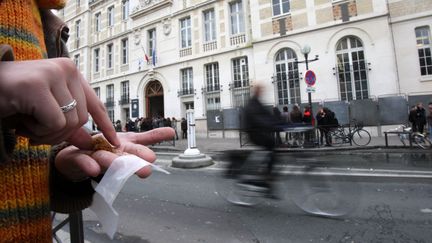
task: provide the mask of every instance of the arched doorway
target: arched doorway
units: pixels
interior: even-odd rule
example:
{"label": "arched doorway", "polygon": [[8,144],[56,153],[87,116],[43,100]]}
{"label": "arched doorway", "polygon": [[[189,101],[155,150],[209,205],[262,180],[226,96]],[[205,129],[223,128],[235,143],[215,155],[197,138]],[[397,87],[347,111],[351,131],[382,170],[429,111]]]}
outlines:
{"label": "arched doorway", "polygon": [[149,82],[145,90],[146,104],[146,116],[148,117],[152,117],[159,116],[164,117],[164,105],[163,88],[160,82],[156,80]]}

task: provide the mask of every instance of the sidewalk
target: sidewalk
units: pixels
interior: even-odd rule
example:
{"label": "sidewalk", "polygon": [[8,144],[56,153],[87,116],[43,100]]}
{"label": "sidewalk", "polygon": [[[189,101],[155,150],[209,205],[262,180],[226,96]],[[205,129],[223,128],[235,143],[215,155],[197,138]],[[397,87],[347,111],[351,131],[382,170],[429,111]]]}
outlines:
{"label": "sidewalk", "polygon": [[[282,147],[278,148],[278,151],[306,151],[323,151],[346,150],[373,149],[373,148],[392,149],[409,149],[408,145],[405,148],[399,139],[397,135],[388,135],[388,148],[385,147],[385,140],[384,136],[380,137],[372,137],[371,141],[369,145],[360,147],[360,146],[346,144],[338,146],[328,147],[306,148],[286,148]],[[239,138],[196,138],[196,144],[201,153],[214,153],[221,152],[229,150],[235,150],[239,149],[244,150],[250,150],[256,147],[249,145],[241,147],[240,144]],[[159,152],[165,152],[180,153],[187,149],[188,146],[187,139],[180,139],[175,141],[175,146],[173,146],[172,142],[165,142],[158,145],[150,146],[154,151]]]}

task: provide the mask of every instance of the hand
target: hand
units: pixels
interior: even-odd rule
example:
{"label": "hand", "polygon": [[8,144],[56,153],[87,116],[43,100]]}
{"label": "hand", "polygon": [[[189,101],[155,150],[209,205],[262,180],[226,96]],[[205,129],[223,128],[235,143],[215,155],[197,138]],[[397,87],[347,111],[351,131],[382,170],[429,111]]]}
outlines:
{"label": "hand", "polygon": [[[176,135],[172,128],[165,127],[163,128],[159,128],[143,133],[136,133],[132,132],[126,133],[118,133],[118,136],[121,142],[121,146],[117,148],[117,152],[116,153],[100,150],[95,152],[86,150],[81,150],[74,146],[70,146],[60,151],[55,159],[55,165],[57,170],[65,177],[73,181],[81,180],[88,177],[95,177],[107,170],[113,160],[123,154],[133,154],[151,163],[155,161],[156,157],[155,153],[144,145],[152,144],[171,139]],[[147,166],[136,172],[139,177],[144,178],[151,174],[151,168]],[[100,133],[94,136],[102,136]]]}
{"label": "hand", "polygon": [[[30,138],[33,144],[55,144],[67,140],[78,147],[85,149],[91,149],[91,138],[82,127],[88,120],[88,112],[90,114],[109,142],[115,146],[120,145],[114,129],[102,103],[72,61],[66,57],[40,60],[8,62],[0,62],[0,119],[4,119],[6,127],[15,128],[17,134]],[[69,103],[75,99],[78,105],[71,111],[64,113],[59,108]]]}

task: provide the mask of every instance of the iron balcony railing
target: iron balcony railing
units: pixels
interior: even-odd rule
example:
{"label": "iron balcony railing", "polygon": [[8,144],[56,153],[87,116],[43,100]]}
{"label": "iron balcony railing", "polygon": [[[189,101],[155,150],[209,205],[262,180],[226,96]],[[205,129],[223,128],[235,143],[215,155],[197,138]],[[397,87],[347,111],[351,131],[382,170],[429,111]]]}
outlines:
{"label": "iron balcony railing", "polygon": [[215,92],[219,92],[221,88],[219,84],[215,84],[217,85],[211,85],[203,87],[203,92],[208,93]]}
{"label": "iron balcony railing", "polygon": [[106,107],[114,107],[114,102],[115,104],[114,99],[115,98],[107,98],[105,104]]}
{"label": "iron balcony railing", "polygon": [[118,105],[126,105],[130,104],[130,97],[125,95],[124,97],[122,94],[121,98],[118,103],[120,104]]}
{"label": "iron balcony railing", "polygon": [[193,89],[180,89],[178,92],[178,96],[180,96],[193,95],[195,90]]}

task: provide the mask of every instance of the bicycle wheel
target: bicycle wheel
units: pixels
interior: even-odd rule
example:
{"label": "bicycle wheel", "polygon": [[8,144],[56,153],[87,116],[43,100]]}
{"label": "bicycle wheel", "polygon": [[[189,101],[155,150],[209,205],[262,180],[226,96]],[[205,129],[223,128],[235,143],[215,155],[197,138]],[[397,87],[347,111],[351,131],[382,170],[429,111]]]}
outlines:
{"label": "bicycle wheel", "polygon": [[353,143],[359,146],[365,146],[369,144],[371,140],[371,136],[368,131],[364,130],[365,129],[362,129],[355,131],[352,137],[352,141],[355,142]]}
{"label": "bicycle wheel", "polygon": [[[348,183],[341,178],[329,175],[325,175],[327,170],[323,168],[313,168],[313,167],[305,170],[302,175],[296,176],[294,183],[296,187],[296,192],[291,195],[295,204],[301,209],[306,212],[315,215],[327,217],[339,217],[350,213],[355,209],[361,198],[361,188],[359,184],[354,182]],[[353,190],[357,192],[354,195],[352,192]],[[320,173],[324,175],[319,175]]]}
{"label": "bicycle wheel", "polygon": [[335,130],[331,131],[330,130],[329,134],[331,138],[331,141],[332,145],[336,146],[340,146],[344,144],[345,142],[345,134],[341,131],[338,129]]}
{"label": "bicycle wheel", "polygon": [[423,134],[415,133],[417,134],[413,134],[412,137],[413,144],[423,149],[427,149],[431,147],[431,143]]}

